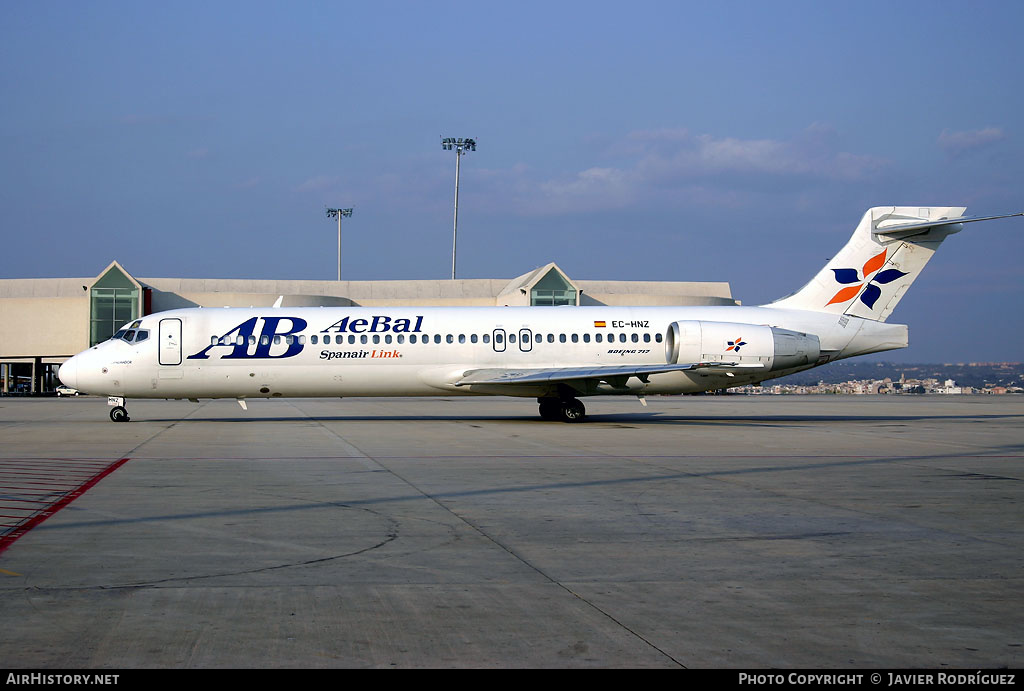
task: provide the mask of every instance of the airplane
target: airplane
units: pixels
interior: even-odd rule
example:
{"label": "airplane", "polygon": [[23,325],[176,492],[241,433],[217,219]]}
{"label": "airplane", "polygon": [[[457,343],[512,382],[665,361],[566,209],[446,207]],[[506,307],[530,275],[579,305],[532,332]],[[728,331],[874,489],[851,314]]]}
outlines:
{"label": "airplane", "polygon": [[126,324],[110,338],[63,362],[58,373],[61,382],[84,393],[107,395],[111,421],[128,422],[127,398],[187,399],[235,398],[245,410],[247,398],[305,397],[500,395],[537,398],[541,419],[580,422],[586,417],[582,396],[632,394],[644,402],[644,395],[695,393],[761,382],[845,358],[908,346],[908,326],[885,321],[943,240],[969,223],[1024,215],[965,217],[966,207],[873,207],[865,213],[847,244],[801,290],[763,306],[683,306],[635,307],[582,306],[522,307],[320,307],[282,308],[280,298],[273,308],[185,308],[151,314]]}

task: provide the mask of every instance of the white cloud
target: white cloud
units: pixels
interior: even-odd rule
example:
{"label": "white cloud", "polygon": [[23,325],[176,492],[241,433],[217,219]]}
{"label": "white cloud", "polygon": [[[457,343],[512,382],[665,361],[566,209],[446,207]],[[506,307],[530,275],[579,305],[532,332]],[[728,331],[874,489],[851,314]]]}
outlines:
{"label": "white cloud", "polygon": [[947,154],[953,157],[958,157],[984,148],[994,143],[1005,139],[1005,134],[1001,128],[993,127],[987,127],[979,130],[965,131],[951,131],[945,128],[938,138],[938,144]]}
{"label": "white cloud", "polygon": [[319,192],[332,189],[336,187],[340,184],[340,179],[338,176],[318,175],[307,179],[295,187],[295,190],[299,192]]}
{"label": "white cloud", "polygon": [[615,165],[601,165],[547,180],[535,180],[530,169],[520,166],[512,169],[487,171],[486,180],[494,206],[505,207],[510,200],[521,212],[541,215],[626,208],[659,199],[711,205],[733,205],[743,198],[744,191],[821,181],[851,182],[869,179],[887,166],[888,161],[874,156],[839,151],[836,133],[830,127],[815,123],[791,139],[746,139],[705,134],[695,135],[683,128],[635,131],[606,147],[603,155],[614,160]]}

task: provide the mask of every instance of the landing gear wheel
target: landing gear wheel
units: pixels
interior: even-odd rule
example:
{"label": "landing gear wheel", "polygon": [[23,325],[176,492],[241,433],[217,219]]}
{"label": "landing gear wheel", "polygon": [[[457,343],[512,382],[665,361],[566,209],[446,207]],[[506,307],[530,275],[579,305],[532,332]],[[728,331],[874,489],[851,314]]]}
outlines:
{"label": "landing gear wheel", "polygon": [[126,408],[122,406],[116,406],[110,410],[110,419],[115,422],[126,422],[130,421]]}
{"label": "landing gear wheel", "polygon": [[539,399],[539,412],[542,419],[552,421],[559,420],[561,417],[561,401],[554,399]]}
{"label": "landing gear wheel", "polygon": [[561,418],[564,422],[580,422],[585,418],[586,414],[585,407],[582,402],[576,399],[571,399],[561,402],[560,414]]}

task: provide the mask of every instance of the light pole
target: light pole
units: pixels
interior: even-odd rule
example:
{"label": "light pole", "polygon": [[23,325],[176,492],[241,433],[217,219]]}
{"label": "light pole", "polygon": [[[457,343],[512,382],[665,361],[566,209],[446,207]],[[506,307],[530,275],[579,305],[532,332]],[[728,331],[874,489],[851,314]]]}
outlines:
{"label": "light pole", "polygon": [[476,143],[474,139],[468,138],[442,138],[441,143],[442,149],[450,151],[454,149],[456,153],[455,199],[454,208],[453,235],[452,270],[452,280],[456,279],[456,257],[457,235],[458,205],[459,177],[461,156],[468,151],[476,151]]}
{"label": "light pole", "polygon": [[338,256],[337,260],[338,264],[337,276],[337,280],[341,281],[341,225],[342,217],[351,217],[353,212],[353,208],[342,209],[338,208],[328,208],[326,211],[327,217],[337,217],[338,223]]}

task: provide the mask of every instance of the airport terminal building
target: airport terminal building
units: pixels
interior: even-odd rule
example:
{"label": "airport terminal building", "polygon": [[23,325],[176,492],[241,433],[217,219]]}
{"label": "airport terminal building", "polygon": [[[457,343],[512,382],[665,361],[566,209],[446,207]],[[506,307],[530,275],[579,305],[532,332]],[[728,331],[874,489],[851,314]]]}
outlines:
{"label": "airport terminal building", "polygon": [[735,305],[728,282],[609,281],[572,279],[553,262],[512,279],[401,280],[357,281],[136,278],[115,260],[95,278],[0,279],[0,393],[51,393],[59,383],[56,375],[59,364],[80,351],[111,337],[118,327],[141,316],[177,308],[270,306],[283,297],[282,306],[429,306],[672,305]]}

